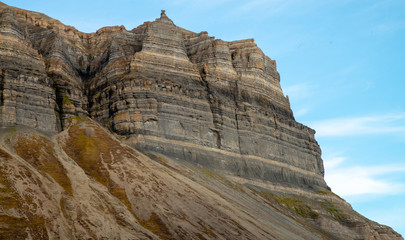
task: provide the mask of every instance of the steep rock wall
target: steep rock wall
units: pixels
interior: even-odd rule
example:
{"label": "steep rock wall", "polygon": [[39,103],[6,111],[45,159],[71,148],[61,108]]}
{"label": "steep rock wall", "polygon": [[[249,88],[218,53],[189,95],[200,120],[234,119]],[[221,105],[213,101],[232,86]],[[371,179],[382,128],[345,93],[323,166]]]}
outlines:
{"label": "steep rock wall", "polygon": [[249,179],[262,180],[291,187],[325,189],[320,148],[314,138],[313,130],[295,121],[287,98],[283,95],[275,62],[263,54],[252,39],[228,42],[209,37],[206,32],[194,33],[178,27],[162,12],[161,17],[152,22],[148,22],[128,32],[124,27],[105,27],[94,33],[86,34],[40,14],[12,8],[2,7],[2,44],[1,81],[2,111],[1,118],[3,126],[21,124],[48,131],[64,129],[70,125],[75,116],[87,115],[100,122],[118,134],[128,136],[133,145],[145,152],[161,154]]}
{"label": "steep rock wall", "polygon": [[0,125],[7,125],[20,124],[44,130],[53,131],[56,129],[56,118],[54,110],[55,104],[55,96],[49,79],[46,74],[45,65],[41,56],[25,39],[22,28],[20,26],[13,11],[8,8],[0,12],[0,116]]}

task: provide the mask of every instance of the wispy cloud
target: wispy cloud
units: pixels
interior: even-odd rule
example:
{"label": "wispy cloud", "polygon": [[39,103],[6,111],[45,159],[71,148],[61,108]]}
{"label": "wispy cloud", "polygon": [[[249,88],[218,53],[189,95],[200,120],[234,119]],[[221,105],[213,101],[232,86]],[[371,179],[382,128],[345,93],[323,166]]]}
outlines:
{"label": "wispy cloud", "polygon": [[189,8],[196,8],[201,11],[202,10],[214,8],[230,2],[232,0],[196,0],[192,1],[186,0],[171,0],[167,2],[169,2],[175,5],[181,6],[183,7],[185,6]]}
{"label": "wispy cloud", "polygon": [[296,99],[300,99],[307,98],[313,95],[315,91],[316,87],[314,84],[307,83],[303,82],[305,83],[300,83],[284,87],[283,88],[284,92],[292,98],[296,100]]}
{"label": "wispy cloud", "polygon": [[[267,12],[267,16],[273,15],[277,12],[282,11],[280,10],[284,8],[285,2],[283,5],[283,1],[277,0],[270,1],[268,0],[254,0],[250,1],[247,1],[243,4],[233,9],[233,11],[229,13],[229,17],[232,16],[234,17],[242,15],[248,13],[253,11],[251,10],[261,10],[259,11],[268,10],[265,12]],[[268,11],[270,9],[272,11]]]}
{"label": "wispy cloud", "polygon": [[324,137],[327,136],[350,136],[357,135],[376,134],[399,133],[405,133],[405,113],[394,113],[390,114],[360,117],[344,118],[340,118],[330,119],[312,122],[309,125],[316,130],[318,138],[320,136]]}
{"label": "wispy cloud", "polygon": [[294,116],[296,117],[300,117],[306,115],[310,110],[307,108],[300,108],[302,109],[294,110]]}
{"label": "wispy cloud", "polygon": [[294,110],[294,116],[297,117],[301,117],[305,115],[311,111],[311,104],[308,100],[315,94],[317,86],[313,84],[307,83],[303,82],[305,83],[300,83],[283,87],[283,92],[289,97],[292,107]]}
{"label": "wispy cloud", "polygon": [[325,166],[326,170],[325,179],[334,192],[344,197],[357,195],[374,194],[396,194],[405,192],[405,184],[395,181],[390,178],[394,173],[405,173],[405,165],[388,165],[366,166],[355,166],[345,167],[340,165],[347,159],[344,157],[337,157],[339,158],[325,159]]}
{"label": "wispy cloud", "polygon": [[371,30],[372,33],[381,34],[388,34],[396,32],[405,28],[405,21],[394,21],[396,22],[391,22],[381,23],[372,27]]}
{"label": "wispy cloud", "polygon": [[245,4],[237,4],[238,6],[234,8],[229,16],[238,16],[253,12],[260,13],[255,15],[263,17],[276,16],[292,16],[302,14],[307,14],[310,12],[314,11],[324,4],[323,2],[312,0],[305,1],[305,2],[297,0],[251,0],[249,1],[240,1]]}
{"label": "wispy cloud", "polygon": [[324,161],[324,167],[327,169],[332,169],[336,167],[346,160],[346,158],[342,157],[334,157],[332,158]]}
{"label": "wispy cloud", "polygon": [[[231,10],[227,16],[228,17],[238,17],[243,16],[247,14],[252,17],[265,18],[271,17],[286,16],[292,16],[296,15],[303,14],[313,11],[318,8],[320,4],[316,1],[311,1],[311,3],[308,1],[304,2],[297,0],[251,0],[249,1],[240,1],[244,4],[234,4],[237,6]],[[258,13],[253,15],[252,16],[252,12]]]}

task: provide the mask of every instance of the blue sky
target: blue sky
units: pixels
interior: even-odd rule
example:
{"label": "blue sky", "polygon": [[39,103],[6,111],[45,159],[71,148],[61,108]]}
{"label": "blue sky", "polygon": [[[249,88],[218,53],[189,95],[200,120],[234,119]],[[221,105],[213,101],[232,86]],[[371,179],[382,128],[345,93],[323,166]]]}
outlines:
{"label": "blue sky", "polygon": [[212,36],[228,41],[249,38],[253,38],[266,55],[276,60],[283,90],[289,96],[296,119],[317,131],[316,138],[321,146],[326,169],[326,181],[335,192],[351,203],[354,209],[373,220],[390,226],[405,236],[405,0],[342,0],[338,1],[324,0],[254,0],[250,1],[210,0],[133,1],[129,0],[91,1],[12,0],[3,2],[9,5],[44,13],[84,32],[93,32],[104,26],[123,25],[129,30],[147,21],[151,21],[160,16],[160,10],[165,9],[168,16],[179,26],[196,32],[207,31]]}

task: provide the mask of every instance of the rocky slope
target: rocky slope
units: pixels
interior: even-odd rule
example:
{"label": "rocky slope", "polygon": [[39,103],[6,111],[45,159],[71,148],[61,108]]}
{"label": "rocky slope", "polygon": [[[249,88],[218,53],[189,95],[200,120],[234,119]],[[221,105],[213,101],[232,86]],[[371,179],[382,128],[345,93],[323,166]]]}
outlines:
{"label": "rocky slope", "polygon": [[178,161],[163,155],[147,156],[125,144],[95,122],[85,118],[74,118],[72,126],[57,134],[41,133],[34,129],[21,126],[2,128],[1,133],[0,160],[0,239],[403,239],[388,227],[379,225],[354,212],[346,202],[329,191],[302,191],[293,193],[286,191],[275,190],[265,185],[241,184],[231,178],[225,177],[204,167]]}
{"label": "rocky slope", "polygon": [[283,94],[275,62],[263,54],[252,39],[228,42],[210,37],[206,32],[194,33],[178,27],[162,12],[161,17],[129,31],[122,27],[107,27],[90,34],[80,32],[42,14],[14,8],[0,3],[0,124],[1,128],[0,169],[0,239],[88,239],[337,239],[403,239],[388,227],[379,225],[355,213],[347,203],[329,191],[323,177],[324,172],[320,149],[314,138],[313,130],[295,121],[287,98]]}

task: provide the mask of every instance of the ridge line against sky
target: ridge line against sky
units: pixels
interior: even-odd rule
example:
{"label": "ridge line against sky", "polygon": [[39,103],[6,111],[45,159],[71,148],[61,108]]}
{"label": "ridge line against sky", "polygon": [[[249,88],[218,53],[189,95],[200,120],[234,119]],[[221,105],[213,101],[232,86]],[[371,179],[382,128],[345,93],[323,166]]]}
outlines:
{"label": "ridge line against sky", "polygon": [[[354,209],[373,220],[390,226],[403,235],[405,234],[405,202],[405,174],[402,170],[405,163],[405,18],[405,0],[344,0],[340,1],[256,0],[251,1],[211,0],[188,1],[184,0],[164,1],[153,0],[146,2],[126,0],[117,0],[112,3],[106,0],[94,1],[7,0],[2,2],[12,6],[43,13],[83,32],[94,32],[103,26],[123,25],[128,29],[134,28],[146,21],[151,21],[160,16],[160,10],[165,9],[168,16],[178,26],[195,32],[206,31],[211,36],[228,41],[253,38],[266,55],[276,60],[284,93],[289,96],[294,115],[298,121],[317,130],[316,138],[322,148],[326,171],[326,181],[336,193],[341,195],[353,205]],[[386,169],[377,174],[374,169]]]}

